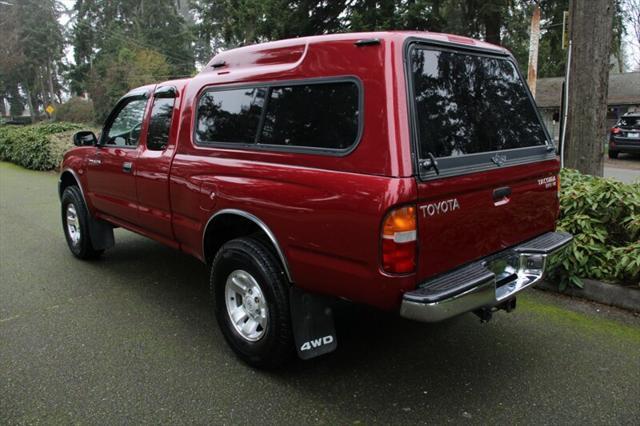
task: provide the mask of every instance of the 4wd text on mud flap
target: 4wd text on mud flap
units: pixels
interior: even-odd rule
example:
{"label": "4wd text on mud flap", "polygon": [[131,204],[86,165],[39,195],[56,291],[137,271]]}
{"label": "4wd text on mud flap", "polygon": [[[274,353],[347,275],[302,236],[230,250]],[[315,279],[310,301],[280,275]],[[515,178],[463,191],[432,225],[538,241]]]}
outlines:
{"label": "4wd text on mud flap", "polygon": [[311,340],[306,342],[301,346],[300,351],[305,351],[320,347],[321,346],[331,344],[334,340],[333,336],[329,335],[328,335],[321,338]]}

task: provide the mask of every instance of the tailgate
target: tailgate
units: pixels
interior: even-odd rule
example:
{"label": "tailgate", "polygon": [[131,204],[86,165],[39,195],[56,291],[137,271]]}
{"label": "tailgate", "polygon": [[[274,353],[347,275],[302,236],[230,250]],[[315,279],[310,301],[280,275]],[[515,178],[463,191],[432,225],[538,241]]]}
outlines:
{"label": "tailgate", "polygon": [[450,270],[522,242],[554,229],[558,211],[557,189],[559,165],[555,155],[555,148],[541,120],[532,97],[512,57],[505,52],[500,53],[431,45],[427,42],[417,41],[407,49],[408,89],[418,190],[418,282],[430,276]]}
{"label": "tailgate", "polygon": [[418,238],[419,242],[418,283],[429,277],[447,271],[517,244],[554,229],[558,211],[557,184],[558,160],[546,161],[468,175],[428,181],[418,183]]}

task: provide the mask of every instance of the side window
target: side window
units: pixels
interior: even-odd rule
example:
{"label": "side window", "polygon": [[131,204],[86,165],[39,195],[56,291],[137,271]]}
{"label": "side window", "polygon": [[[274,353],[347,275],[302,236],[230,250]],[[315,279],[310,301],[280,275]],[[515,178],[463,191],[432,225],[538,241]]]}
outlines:
{"label": "side window", "polygon": [[353,82],[336,82],[332,83],[310,84],[272,87],[267,104],[264,122],[258,143],[263,144],[318,148],[340,150],[347,149],[356,143],[359,127],[359,107],[358,86]]}
{"label": "side window", "polygon": [[173,98],[155,98],[152,109],[147,138],[147,149],[160,151],[165,149],[168,141],[175,99]]}
{"label": "side window", "polygon": [[196,134],[197,141],[204,144],[218,142],[247,144],[254,142],[267,91],[265,88],[245,88],[233,90],[217,90],[206,92],[199,100],[197,113]]}
{"label": "side window", "polygon": [[198,103],[196,123],[196,140],[197,144],[222,143],[255,144],[269,146],[283,146],[317,148],[332,150],[344,150],[353,146],[357,141],[361,116],[358,85],[353,81],[299,84],[219,90],[215,89],[204,93]]}
{"label": "side window", "polygon": [[106,135],[105,146],[134,147],[138,145],[143,119],[146,104],[147,100],[143,98],[133,98],[124,101],[121,105],[118,113],[107,126],[105,130]]}

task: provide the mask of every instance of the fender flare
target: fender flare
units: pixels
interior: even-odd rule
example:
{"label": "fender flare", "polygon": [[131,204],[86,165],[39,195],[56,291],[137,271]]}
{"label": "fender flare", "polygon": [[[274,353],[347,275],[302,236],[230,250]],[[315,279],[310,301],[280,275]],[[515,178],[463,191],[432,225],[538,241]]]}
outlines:
{"label": "fender flare", "polygon": [[203,230],[202,237],[202,249],[203,257],[205,252],[205,238],[207,230],[210,224],[215,218],[226,214],[239,216],[254,223],[266,234],[276,251],[278,257],[282,263],[285,274],[290,283],[294,283],[290,272],[287,260],[274,233],[270,229],[263,221],[256,216],[243,210],[235,209],[222,209],[213,214],[208,220]]}
{"label": "fender flare", "polygon": [[60,173],[58,182],[58,186],[59,198],[63,197],[62,196],[61,183],[62,185],[62,176],[66,173],[70,173],[73,177],[77,183],[86,206],[87,206],[88,209],[88,206],[82,183],[77,174],[73,169],[69,168],[64,168]]}

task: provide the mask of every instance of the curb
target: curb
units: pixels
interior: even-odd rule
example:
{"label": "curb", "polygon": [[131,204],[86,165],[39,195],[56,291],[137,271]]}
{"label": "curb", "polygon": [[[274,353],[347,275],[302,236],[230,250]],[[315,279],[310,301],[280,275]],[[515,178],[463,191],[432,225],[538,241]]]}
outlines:
{"label": "curb", "polygon": [[587,279],[582,279],[584,286],[582,289],[568,286],[563,292],[558,289],[557,285],[544,281],[534,287],[544,290],[564,294],[589,300],[604,304],[621,308],[640,313],[640,288],[636,287],[626,287],[619,285],[608,284],[603,282]]}

